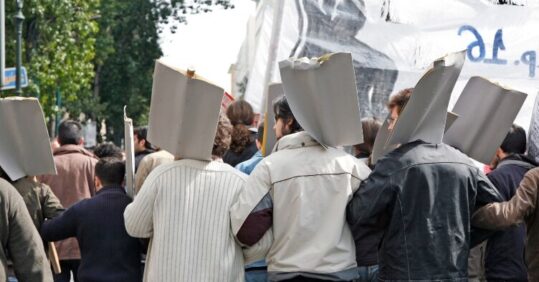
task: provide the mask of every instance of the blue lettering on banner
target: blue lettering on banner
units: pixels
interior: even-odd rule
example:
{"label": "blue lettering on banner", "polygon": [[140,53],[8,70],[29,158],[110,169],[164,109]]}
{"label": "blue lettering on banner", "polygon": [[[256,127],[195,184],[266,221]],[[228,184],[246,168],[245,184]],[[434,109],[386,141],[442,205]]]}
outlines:
{"label": "blue lettering on banner", "polygon": [[[500,58],[500,51],[506,50],[503,39],[503,29],[498,29],[493,39],[492,58],[486,58],[486,51],[483,38],[475,27],[468,25],[464,25],[459,28],[458,35],[460,36],[465,32],[469,32],[475,36],[475,40],[468,45],[467,50],[467,56],[470,61],[477,63],[481,62],[487,64],[507,65],[509,60]],[[535,76],[537,65],[537,53],[533,50],[529,50],[522,53],[521,57],[516,59],[514,62],[515,66],[521,63],[528,66],[528,76],[533,79]]]}

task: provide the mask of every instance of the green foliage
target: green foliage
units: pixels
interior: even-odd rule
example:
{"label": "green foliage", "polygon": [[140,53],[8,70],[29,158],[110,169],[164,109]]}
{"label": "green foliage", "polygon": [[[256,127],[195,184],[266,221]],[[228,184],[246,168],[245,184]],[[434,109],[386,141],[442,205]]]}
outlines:
{"label": "green foliage", "polygon": [[[99,0],[26,0],[24,4],[23,13],[25,17],[23,28],[23,65],[27,67],[30,81],[30,86],[23,91],[25,96],[38,96],[46,113],[48,116],[53,112],[55,101],[55,91],[61,88],[62,98],[66,105],[76,105],[77,100],[82,99],[90,100],[92,83],[94,75],[95,39],[98,29],[97,23],[94,19],[98,13]],[[7,39],[6,54],[6,66],[15,66],[15,21],[6,20]],[[11,18],[15,13],[15,1],[6,2],[6,17]],[[82,108],[70,107],[70,111],[74,113],[80,112]]]}
{"label": "green foliage", "polygon": [[[118,142],[122,136],[123,129],[122,114],[124,105],[128,105],[128,113],[133,118],[136,125],[147,124],[151,92],[153,67],[156,59],[163,55],[158,42],[159,25],[177,17],[179,7],[183,1],[175,0],[25,0],[23,13],[25,17],[23,33],[23,66],[27,67],[31,85],[24,89],[24,95],[39,97],[47,117],[52,116],[57,111],[55,93],[59,90],[61,94],[62,106],[61,111],[69,112],[72,117],[76,117],[82,112],[98,120],[107,119],[109,137]],[[15,66],[15,23],[11,20],[16,13],[15,0],[6,1],[6,41],[7,67]],[[3,91],[2,96],[13,95],[13,91]]]}
{"label": "green foliage", "polygon": [[102,17],[98,20],[101,28],[96,41],[98,48],[96,60],[96,69],[98,80],[97,86],[102,102],[106,103],[106,114],[109,131],[116,142],[122,137],[123,119],[123,105],[127,105],[129,114],[133,119],[135,124],[139,125],[147,123],[152,83],[152,76],[155,59],[159,58],[162,54],[158,41],[157,27],[159,21],[162,17],[161,13],[165,10],[159,1],[137,0],[118,0],[114,1],[102,1],[101,6]]}

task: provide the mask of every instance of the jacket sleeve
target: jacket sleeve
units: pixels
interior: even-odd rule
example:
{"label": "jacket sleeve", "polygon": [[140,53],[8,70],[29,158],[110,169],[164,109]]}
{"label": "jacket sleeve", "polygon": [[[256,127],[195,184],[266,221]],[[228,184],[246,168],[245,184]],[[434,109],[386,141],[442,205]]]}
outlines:
{"label": "jacket sleeve", "polygon": [[139,166],[135,174],[135,182],[134,184],[135,194],[138,194],[144,182],[148,176],[151,171],[151,169],[153,166],[153,158],[149,157],[145,157],[140,161]]}
{"label": "jacket sleeve", "polygon": [[248,178],[245,187],[242,191],[237,201],[232,207],[230,212],[232,228],[233,232],[240,243],[247,246],[251,246],[258,242],[272,226],[273,220],[273,201],[270,193],[272,185],[268,168],[264,159],[255,169]]}
{"label": "jacket sleeve", "polygon": [[361,241],[365,238],[371,237],[372,234],[376,234],[385,229],[389,221],[390,213],[395,202],[396,196],[396,190],[392,183],[391,176],[381,172],[383,166],[378,166],[368,178],[360,184],[359,188],[354,194],[352,199],[348,204],[346,218],[356,242]]}
{"label": "jacket sleeve", "polygon": [[536,209],[537,197],[537,193],[539,182],[539,167],[526,173],[518,188],[514,197],[507,202],[499,203],[493,203],[485,206],[474,213],[472,220],[472,224],[479,227],[494,230],[503,229],[521,222]]}
{"label": "jacket sleeve", "polygon": [[[502,196],[490,181],[485,174],[478,170],[477,177],[477,191],[475,203],[474,207],[474,211],[476,211],[482,207],[490,203],[504,201]],[[470,247],[473,247],[479,244],[493,235],[495,232],[481,228],[473,223],[473,215],[472,217],[471,236]]]}
{"label": "jacket sleeve", "polygon": [[80,203],[78,203],[68,209],[60,215],[50,220],[44,222],[41,228],[41,235],[43,239],[48,242],[58,241],[61,240],[76,236],[77,226],[77,215],[76,210]]}
{"label": "jacket sleeve", "polygon": [[59,200],[56,196],[52,191],[48,185],[44,184],[39,184],[41,185],[42,193],[41,205],[42,205],[43,218],[47,219],[51,219],[56,217],[62,213],[64,209]]}
{"label": "jacket sleeve", "polygon": [[[159,174],[152,174],[143,184],[139,192],[132,203],[127,206],[124,212],[124,218],[126,230],[130,236],[138,238],[150,238],[153,234],[153,211],[155,204],[157,194],[158,178]],[[139,167],[139,172],[141,168]]]}
{"label": "jacket sleeve", "polygon": [[9,227],[7,248],[10,253],[16,275],[19,281],[52,281],[52,275],[48,261],[46,257],[42,241],[31,219],[24,202],[15,190],[10,197],[8,205]]}

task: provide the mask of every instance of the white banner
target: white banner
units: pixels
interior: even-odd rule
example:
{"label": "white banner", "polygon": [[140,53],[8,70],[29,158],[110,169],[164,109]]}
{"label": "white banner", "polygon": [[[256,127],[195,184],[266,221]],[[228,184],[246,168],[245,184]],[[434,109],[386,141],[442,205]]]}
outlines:
{"label": "white banner", "polygon": [[471,0],[345,0],[324,1],[312,0],[266,0],[259,3],[256,16],[249,24],[247,36],[236,65],[236,86],[257,111],[263,111],[263,99],[269,83],[281,81],[277,67],[277,62],[290,57],[315,57],[332,52],[350,52],[353,56],[359,100],[363,116],[385,117],[387,112],[385,106],[389,96],[399,90],[415,85],[426,68],[432,61],[449,53],[467,49],[466,62],[453,93],[449,107],[451,109],[471,76],[481,76],[523,92],[529,95],[515,122],[525,128],[529,126],[535,96],[539,90],[539,73],[537,55],[539,48],[539,1],[524,1],[523,6],[513,5],[498,5],[489,1]]}

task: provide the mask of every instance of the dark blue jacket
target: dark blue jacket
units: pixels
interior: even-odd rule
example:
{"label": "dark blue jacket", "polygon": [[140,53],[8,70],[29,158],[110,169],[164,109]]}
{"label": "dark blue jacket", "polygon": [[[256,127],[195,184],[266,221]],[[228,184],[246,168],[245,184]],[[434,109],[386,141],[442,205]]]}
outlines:
{"label": "dark blue jacket", "polygon": [[[524,260],[524,254],[526,234],[525,224],[521,224],[518,226],[512,227],[506,230],[498,232],[488,240],[485,258],[485,272],[487,280],[527,281],[527,269]],[[488,175],[489,179],[499,191],[505,201],[509,200],[514,196],[517,189],[526,172],[535,166],[534,162],[522,156],[515,155],[504,158],[499,164],[497,168]]]}
{"label": "dark blue jacket", "polygon": [[142,277],[140,261],[141,250],[139,240],[129,236],[125,229],[123,213],[126,207],[131,201],[122,187],[115,187],[109,186],[101,188],[93,198],[83,200],[74,205],[57,218],[45,222],[41,229],[42,236],[45,241],[56,241],[72,237],[76,237],[79,243],[81,254],[81,262],[78,273],[78,280],[82,282],[94,282],[141,281]]}

